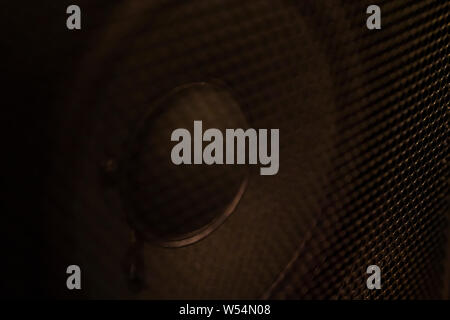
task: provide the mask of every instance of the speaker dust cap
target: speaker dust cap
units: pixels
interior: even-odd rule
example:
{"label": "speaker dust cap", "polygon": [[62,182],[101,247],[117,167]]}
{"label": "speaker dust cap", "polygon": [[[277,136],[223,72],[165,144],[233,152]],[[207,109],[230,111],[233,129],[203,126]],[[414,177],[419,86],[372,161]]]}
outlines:
{"label": "speaker dust cap", "polygon": [[[203,132],[209,128],[216,128],[224,133],[226,128],[246,128],[246,121],[236,101],[225,87],[202,82],[198,82],[177,87],[157,102],[157,104],[139,125],[132,139],[125,163],[124,191],[129,221],[138,234],[146,240],[165,246],[174,247],[184,246],[199,241],[217,228],[233,212],[245,189],[247,182],[247,167],[243,165],[199,164],[174,164],[171,159],[171,151],[178,141],[171,141],[171,135],[174,130],[181,128],[188,130],[191,135],[191,163],[194,157],[194,121],[202,121]],[[203,148],[210,142],[202,142]]]}

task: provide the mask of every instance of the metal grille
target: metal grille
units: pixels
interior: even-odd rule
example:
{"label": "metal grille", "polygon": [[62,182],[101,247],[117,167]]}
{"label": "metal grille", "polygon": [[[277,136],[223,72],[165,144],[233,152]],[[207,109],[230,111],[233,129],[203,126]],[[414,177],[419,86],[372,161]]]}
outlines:
{"label": "metal grille", "polygon": [[[383,32],[373,34],[365,32],[356,41],[361,44],[359,53],[362,63],[357,73],[348,67],[349,78],[357,78],[366,75],[363,93],[358,92],[360,88],[350,85],[343,90],[345,94],[339,104],[342,113],[338,140],[339,155],[333,162],[337,164],[332,178],[335,183],[334,197],[336,201],[332,213],[320,221],[307,246],[301,250],[271,292],[270,297],[285,298],[436,298],[440,296],[443,285],[445,233],[448,216],[447,196],[448,192],[447,142],[448,76],[448,3],[436,1],[396,1],[379,4],[383,7]],[[368,291],[365,284],[366,268],[373,263],[383,270],[383,290]],[[309,265],[301,259],[305,253],[325,258],[321,264]],[[349,6],[348,10],[357,8]]]}
{"label": "metal grille", "polygon": [[[48,181],[49,220],[54,254],[50,263],[56,269],[67,261],[77,261],[86,271],[86,294],[92,297],[191,298],[437,298],[443,290],[445,233],[448,216],[447,118],[448,98],[448,1],[379,1],[382,11],[382,31],[368,31],[365,26],[367,1],[206,1],[179,2],[173,1],[133,1],[114,10],[101,31],[95,31],[76,83],[72,88],[68,100],[56,115],[60,121],[54,153],[54,169]],[[184,248],[168,249],[146,242],[139,245],[138,272],[142,287],[137,294],[128,289],[129,261],[123,261],[134,244],[121,189],[121,162],[117,161],[118,173],[105,182],[103,163],[122,158],[140,121],[154,106],[156,101],[178,86],[198,81],[219,81],[229,87],[251,128],[280,128],[280,171],[276,176],[262,177],[252,171],[246,190],[235,211],[218,229],[202,241]],[[382,269],[382,291],[366,289],[366,267],[375,263]],[[133,203],[145,206],[145,198],[160,199],[167,195],[159,188],[153,188]],[[219,176],[202,185],[215,191],[225,187]],[[194,191],[185,195],[185,203],[192,203],[200,194]],[[165,203],[165,209],[171,213],[179,210],[179,203]],[[216,207],[216,197],[203,198],[205,207]],[[131,172],[142,172],[142,163],[134,162]]]}

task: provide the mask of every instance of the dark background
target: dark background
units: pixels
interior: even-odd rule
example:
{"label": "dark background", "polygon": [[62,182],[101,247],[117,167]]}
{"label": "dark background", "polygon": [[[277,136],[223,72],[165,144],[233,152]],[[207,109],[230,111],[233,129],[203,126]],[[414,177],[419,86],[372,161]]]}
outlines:
{"label": "dark background", "polygon": [[66,25],[66,8],[73,3],[69,1],[44,1],[35,2],[28,1],[21,3],[11,1],[3,3],[0,10],[0,16],[2,28],[1,58],[2,88],[3,97],[1,122],[2,134],[3,189],[2,204],[3,221],[2,226],[2,269],[5,267],[1,281],[2,297],[48,298],[47,285],[49,281],[46,262],[46,257],[51,253],[46,250],[46,240],[42,225],[45,220],[45,213],[42,207],[42,201],[45,197],[43,186],[46,174],[49,170],[50,151],[53,141],[51,130],[54,126],[53,109],[59,107],[56,102],[67,94],[67,88],[73,80],[74,71],[84,50],[89,32],[99,27],[115,1],[77,1],[77,4],[88,10],[92,8],[92,13],[83,17],[83,32],[68,32]]}

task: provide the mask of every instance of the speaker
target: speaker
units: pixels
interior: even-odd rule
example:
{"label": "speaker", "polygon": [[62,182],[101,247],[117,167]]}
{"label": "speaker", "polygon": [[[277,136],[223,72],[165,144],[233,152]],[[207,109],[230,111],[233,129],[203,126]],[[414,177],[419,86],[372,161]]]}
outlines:
{"label": "speaker", "polygon": [[[381,30],[369,30],[366,25],[368,1],[214,0],[132,0],[121,3],[78,1],[82,14],[82,29],[69,32],[59,11],[66,4],[41,4],[56,17],[45,22],[49,46],[31,55],[37,80],[51,83],[37,85],[46,107],[39,120],[44,128],[39,137],[44,168],[37,175],[39,220],[46,277],[40,292],[57,298],[174,299],[448,299],[449,284],[448,203],[448,28],[449,2],[436,0],[378,0],[382,22]],[[196,120],[207,128],[279,129],[279,169],[275,175],[261,175],[259,166],[237,164],[227,165],[175,165],[170,156],[175,144],[170,134],[180,127],[191,131]],[[82,268],[83,290],[78,293],[66,290],[66,267],[75,264]],[[368,266],[380,267],[382,290],[369,290],[366,285]],[[33,129],[26,136],[38,134]]]}

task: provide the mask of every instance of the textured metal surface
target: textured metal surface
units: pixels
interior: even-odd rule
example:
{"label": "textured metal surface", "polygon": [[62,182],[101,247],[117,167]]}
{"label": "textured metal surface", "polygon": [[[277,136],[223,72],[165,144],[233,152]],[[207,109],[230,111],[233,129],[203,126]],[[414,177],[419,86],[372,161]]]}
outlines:
{"label": "textured metal surface", "polygon": [[[85,295],[92,297],[178,298],[439,298],[443,291],[445,235],[448,218],[447,116],[448,102],[448,43],[449,5],[447,1],[381,1],[383,30],[370,32],[365,27],[367,1],[187,1],[141,1],[119,5],[93,35],[76,81],[55,118],[59,120],[51,174],[48,181],[49,238],[53,252],[50,264],[55,270],[74,260],[82,266],[86,278]],[[102,164],[109,159],[121,158],[140,121],[158,100],[180,85],[198,81],[221,81],[233,92],[250,128],[280,128],[280,172],[274,177],[262,177],[252,171],[246,190],[235,212],[214,232],[200,242],[184,248],[170,249],[143,242],[130,259],[138,261],[143,287],[138,293],[130,290],[128,282],[129,252],[134,245],[121,190],[114,181],[105,185],[100,173]],[[366,290],[366,267],[371,264],[380,265],[382,272],[382,291]],[[135,202],[145,206],[145,197],[163,198],[163,191],[151,189]],[[211,181],[211,188],[221,190],[220,177]],[[205,207],[215,207],[213,197],[204,200]],[[193,191],[185,196],[187,203],[199,195]]]}
{"label": "textured metal surface", "polygon": [[[332,174],[335,184],[333,210],[324,218],[306,246],[302,249],[271,291],[270,297],[287,298],[439,298],[444,285],[442,276],[445,272],[442,262],[445,252],[445,233],[448,217],[447,115],[448,103],[448,45],[449,3],[439,1],[394,1],[379,4],[383,7],[383,33],[363,33],[357,38],[361,63],[359,73],[348,67],[351,79],[366,75],[363,88],[346,83],[340,88],[346,93],[338,103],[342,114],[337,145],[340,155],[333,161],[337,166]],[[373,263],[381,267],[382,273],[382,291],[368,291],[365,286],[366,268]],[[321,264],[308,264],[302,258],[305,254],[325,258]],[[348,5],[349,16],[356,14],[355,7]]]}

